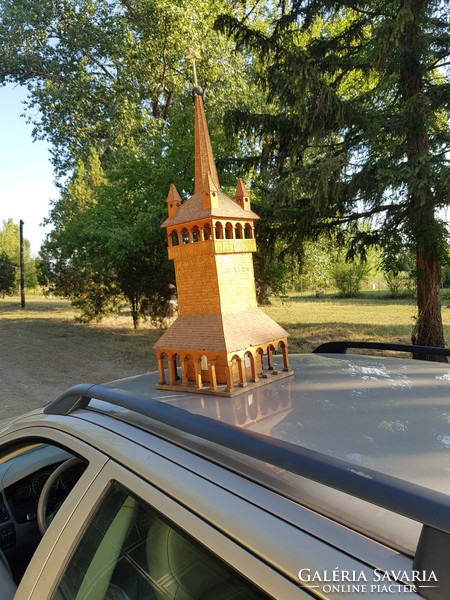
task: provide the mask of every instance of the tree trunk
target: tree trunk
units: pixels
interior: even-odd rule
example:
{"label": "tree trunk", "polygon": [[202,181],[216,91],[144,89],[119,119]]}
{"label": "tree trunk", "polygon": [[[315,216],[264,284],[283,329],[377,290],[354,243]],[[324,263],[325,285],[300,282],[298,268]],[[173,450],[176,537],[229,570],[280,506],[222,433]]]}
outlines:
{"label": "tree trunk", "polygon": [[[418,314],[412,337],[413,344],[426,346],[445,347],[441,310],[440,294],[441,284],[441,266],[439,262],[428,257],[425,249],[421,246],[417,251],[416,261],[417,267],[417,302]],[[446,357],[440,357],[432,355],[413,355],[417,358],[447,362]]]}
{"label": "tree trunk", "polygon": [[133,295],[130,300],[131,300],[131,311],[133,323],[133,326],[134,330],[137,330],[139,326],[140,315],[139,314],[139,300]]}
{"label": "tree trunk", "polygon": [[[422,19],[427,10],[428,0],[404,0],[400,3],[401,9],[409,12],[412,18],[406,23],[403,32],[403,58],[399,64],[400,90],[405,109],[404,115],[407,158],[411,174],[408,184],[408,193],[410,220],[410,231],[416,247],[416,282],[418,316],[412,335],[412,342],[417,345],[445,347],[440,299],[441,269],[439,253],[441,247],[435,214],[433,194],[428,185],[423,183],[428,179],[427,165],[430,158],[430,152],[427,125],[427,104],[424,92],[423,45],[424,33],[421,29]],[[446,357],[440,357],[431,355],[413,355],[417,358],[447,362]]]}

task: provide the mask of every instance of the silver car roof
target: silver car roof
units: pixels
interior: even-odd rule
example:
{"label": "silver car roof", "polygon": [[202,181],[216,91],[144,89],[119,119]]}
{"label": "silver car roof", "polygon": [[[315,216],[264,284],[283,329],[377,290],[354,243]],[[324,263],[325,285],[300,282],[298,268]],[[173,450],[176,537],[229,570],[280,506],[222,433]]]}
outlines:
{"label": "silver car roof", "polygon": [[[406,496],[395,484],[396,480],[421,486],[425,497],[427,491],[450,495],[450,400],[448,394],[450,375],[450,366],[441,363],[356,355],[309,354],[290,356],[294,376],[231,398],[212,397],[207,394],[195,394],[155,391],[156,374],[152,373],[110,383],[109,388],[175,407],[193,415],[203,415],[216,422],[225,423],[262,435],[267,439],[277,440],[324,457],[331,461],[343,461],[369,487],[374,472],[394,478],[382,491],[382,495]],[[260,472],[277,481],[277,488],[290,497],[375,538],[414,554],[422,524],[407,517],[395,514],[387,508],[349,495],[303,476],[294,470],[273,465],[268,449],[267,461],[261,461]],[[233,452],[220,448],[224,457]],[[100,389],[96,395],[94,387],[92,397],[101,397]],[[249,472],[255,478],[253,461]],[[448,501],[439,496],[440,506]],[[387,504],[397,502],[394,496]],[[346,477],[345,469],[340,475]]]}

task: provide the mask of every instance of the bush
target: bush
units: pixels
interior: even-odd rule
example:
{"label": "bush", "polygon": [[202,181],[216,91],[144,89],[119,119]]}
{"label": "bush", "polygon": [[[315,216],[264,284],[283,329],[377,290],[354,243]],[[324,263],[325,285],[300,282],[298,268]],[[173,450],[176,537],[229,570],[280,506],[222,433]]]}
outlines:
{"label": "bush", "polygon": [[414,288],[414,278],[410,272],[402,271],[398,272],[390,271],[386,271],[384,274],[384,278],[389,289],[390,297],[395,299],[400,297],[405,292],[411,293]]}
{"label": "bush", "polygon": [[415,283],[415,256],[404,240],[396,238],[383,250],[381,257],[380,266],[392,298],[398,298],[403,290],[410,292],[414,289]]}
{"label": "bush", "polygon": [[364,282],[367,280],[370,270],[369,266],[365,263],[337,263],[332,270],[332,276],[334,284],[343,297],[356,297],[359,293]]}

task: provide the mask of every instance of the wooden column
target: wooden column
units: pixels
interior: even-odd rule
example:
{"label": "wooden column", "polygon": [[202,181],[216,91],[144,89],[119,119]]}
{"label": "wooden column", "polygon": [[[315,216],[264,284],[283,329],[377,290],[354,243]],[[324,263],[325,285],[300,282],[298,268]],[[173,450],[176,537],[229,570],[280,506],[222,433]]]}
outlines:
{"label": "wooden column", "polygon": [[216,362],[214,361],[210,361],[208,365],[209,374],[210,382],[209,389],[213,391],[217,390],[217,385],[216,366]]}
{"label": "wooden column", "polygon": [[238,361],[239,381],[239,387],[244,387],[247,385],[246,376],[245,363],[244,359],[239,359]]}
{"label": "wooden column", "polygon": [[187,357],[186,357],[181,360],[182,376],[182,385],[187,386],[188,384],[188,361]]}
{"label": "wooden column", "polygon": [[283,371],[288,372],[290,369],[288,354],[287,349],[287,345],[285,344],[282,345],[283,362],[284,368],[283,366]]}
{"label": "wooden column", "polygon": [[175,358],[171,357],[168,359],[169,375],[169,381],[170,385],[176,385],[176,371],[175,366],[174,359]]}
{"label": "wooden column", "polygon": [[230,393],[233,392],[234,388],[233,377],[233,363],[229,360],[226,364],[225,368],[226,382],[226,391]]}
{"label": "wooden column", "polygon": [[251,380],[252,382],[256,382],[257,381],[256,362],[255,357],[252,355],[250,355],[250,359],[251,375]]}
{"label": "wooden column", "polygon": [[161,355],[157,357],[158,367],[158,371],[159,375],[158,382],[159,385],[163,385],[166,384],[165,374],[164,365],[164,359]]}
{"label": "wooden column", "polygon": [[201,367],[200,358],[194,358],[194,363],[195,381],[195,385],[194,385],[196,389],[200,389],[203,387],[202,382]]}
{"label": "wooden column", "polygon": [[273,352],[271,348],[269,346],[267,349],[268,366],[268,370],[273,370]]}

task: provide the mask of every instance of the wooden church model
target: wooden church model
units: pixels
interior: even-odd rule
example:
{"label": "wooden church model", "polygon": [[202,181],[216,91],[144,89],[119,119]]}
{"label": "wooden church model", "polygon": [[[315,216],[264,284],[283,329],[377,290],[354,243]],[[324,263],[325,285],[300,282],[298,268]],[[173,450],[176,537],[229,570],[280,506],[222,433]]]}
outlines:
{"label": "wooden church model", "polygon": [[[170,187],[167,199],[168,217],[162,225],[167,231],[169,258],[174,261],[178,299],[179,315],[154,346],[157,355],[159,376],[157,389],[188,391],[216,395],[231,396],[290,375],[287,348],[287,332],[257,307],[252,254],[256,249],[254,234],[254,221],[259,218],[252,210],[248,192],[242,180],[238,180],[235,200],[221,192],[204,110],[202,89],[194,86],[195,135],[195,178],[193,195],[183,203],[173,183]],[[277,350],[282,354],[283,366],[279,371],[274,370],[273,355]]]}

